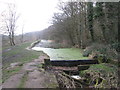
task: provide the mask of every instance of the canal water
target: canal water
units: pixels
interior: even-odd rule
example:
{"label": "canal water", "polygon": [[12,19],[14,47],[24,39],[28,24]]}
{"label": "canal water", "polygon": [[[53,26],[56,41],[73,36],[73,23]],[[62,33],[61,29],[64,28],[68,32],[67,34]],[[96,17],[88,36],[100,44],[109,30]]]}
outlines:
{"label": "canal water", "polygon": [[41,44],[46,43],[47,42],[44,42],[40,43],[36,44],[38,45],[34,45],[36,46],[31,49],[37,51],[42,51],[47,54],[50,58],[50,60],[84,60],[89,58],[87,57],[83,57],[82,52],[82,50],[78,48],[60,48],[56,49],[52,48],[45,48],[42,46],[41,48]]}

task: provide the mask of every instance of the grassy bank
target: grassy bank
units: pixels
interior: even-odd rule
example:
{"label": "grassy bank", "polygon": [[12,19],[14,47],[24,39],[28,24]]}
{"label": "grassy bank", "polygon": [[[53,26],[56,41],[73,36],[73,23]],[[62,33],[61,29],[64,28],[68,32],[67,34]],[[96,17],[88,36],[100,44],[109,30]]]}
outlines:
{"label": "grassy bank", "polygon": [[2,56],[2,63],[3,77],[2,76],[3,82],[12,75],[18,72],[21,68],[21,66],[17,67],[18,68],[13,68],[9,70],[6,68],[10,66],[10,63],[19,62],[25,63],[30,61],[39,57],[39,56],[45,54],[42,52],[38,52],[25,49],[29,46],[30,46],[31,43],[29,42],[30,43],[25,43],[11,47],[4,47],[3,45]]}

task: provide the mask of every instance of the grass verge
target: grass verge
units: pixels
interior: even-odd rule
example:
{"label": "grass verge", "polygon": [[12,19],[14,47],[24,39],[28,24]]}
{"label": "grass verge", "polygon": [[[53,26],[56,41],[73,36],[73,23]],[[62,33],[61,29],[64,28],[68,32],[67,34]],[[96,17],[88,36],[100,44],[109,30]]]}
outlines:
{"label": "grass verge", "polygon": [[4,83],[4,81],[10,77],[10,76],[15,74],[22,68],[20,67],[16,67],[14,68],[9,70],[5,69],[3,71],[2,83]]}
{"label": "grass verge", "polygon": [[21,66],[19,66],[19,67],[14,69],[14,68],[9,70],[7,69],[10,65],[10,63],[19,62],[25,63],[33,60],[37,58],[41,55],[45,55],[44,54],[43,52],[38,52],[25,49],[32,44],[31,43],[30,41],[29,43],[25,43],[11,47],[6,47],[6,49],[3,45],[2,54],[2,77],[3,81],[1,82],[3,82],[12,75],[19,71],[21,68]]}

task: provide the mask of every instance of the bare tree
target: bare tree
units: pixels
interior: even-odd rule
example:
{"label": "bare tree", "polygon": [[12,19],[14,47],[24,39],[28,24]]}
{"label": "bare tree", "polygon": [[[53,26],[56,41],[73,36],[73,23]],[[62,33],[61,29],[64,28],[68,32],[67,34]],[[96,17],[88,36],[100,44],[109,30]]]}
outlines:
{"label": "bare tree", "polygon": [[23,39],[24,31],[23,33],[24,29],[24,25],[23,23],[22,30],[21,41],[22,44],[24,40]]}
{"label": "bare tree", "polygon": [[4,12],[6,13],[3,14],[4,18],[4,20],[7,32],[8,32],[9,39],[10,41],[10,45],[13,46],[15,45],[14,36],[15,33],[14,33],[17,27],[16,24],[16,22],[19,17],[19,14],[18,16],[16,12],[16,8],[15,4],[8,4],[8,10]]}

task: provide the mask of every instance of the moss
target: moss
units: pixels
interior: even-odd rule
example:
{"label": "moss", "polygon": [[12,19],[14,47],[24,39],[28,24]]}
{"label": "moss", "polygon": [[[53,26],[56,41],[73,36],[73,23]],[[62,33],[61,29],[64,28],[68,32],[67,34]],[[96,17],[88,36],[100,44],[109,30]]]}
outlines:
{"label": "moss", "polygon": [[87,57],[83,57],[82,54],[82,50],[77,48],[66,48],[62,49],[64,48],[56,49],[48,49],[50,48],[42,50],[49,56],[51,60],[84,60],[89,58]]}
{"label": "moss", "polygon": [[90,67],[91,70],[95,69],[93,70],[100,72],[102,70],[106,71],[107,72],[117,72],[117,67],[111,64],[103,63],[102,64],[98,64],[92,65]]}

